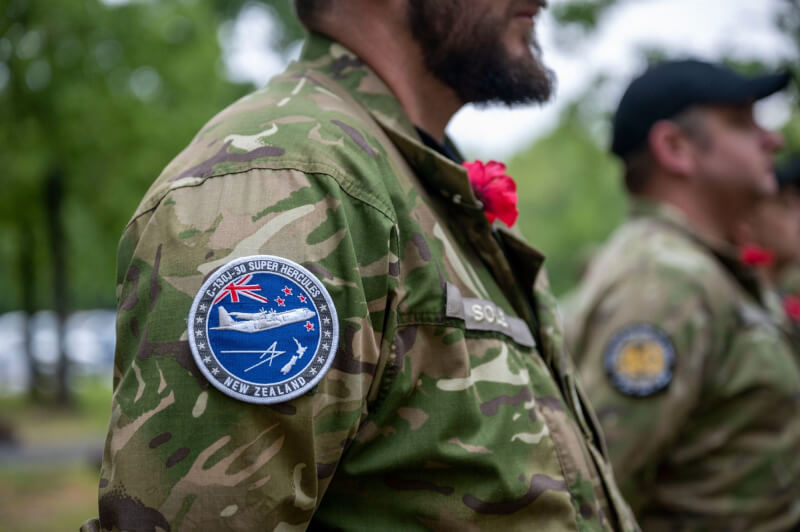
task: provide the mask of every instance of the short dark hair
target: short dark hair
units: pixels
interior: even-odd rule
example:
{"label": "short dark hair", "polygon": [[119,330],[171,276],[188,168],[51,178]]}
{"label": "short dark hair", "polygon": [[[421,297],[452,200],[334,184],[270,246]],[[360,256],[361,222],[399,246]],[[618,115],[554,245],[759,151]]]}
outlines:
{"label": "short dark hair", "polygon": [[334,0],[294,0],[294,7],[298,18],[305,27],[310,28],[314,28],[317,24],[319,15],[330,7]]}
{"label": "short dark hair", "polygon": [[[642,194],[656,163],[649,147],[646,142],[644,145],[627,155],[623,159],[625,167],[624,182],[627,190],[633,195]],[[706,131],[702,113],[696,112],[702,107],[694,106],[686,109],[670,119],[684,134],[702,146],[708,144],[709,140]]]}
{"label": "short dark hair", "polygon": [[631,195],[638,195],[642,193],[648,181],[655,163],[649,147],[644,146],[625,156],[624,161],[624,183],[627,190]]}

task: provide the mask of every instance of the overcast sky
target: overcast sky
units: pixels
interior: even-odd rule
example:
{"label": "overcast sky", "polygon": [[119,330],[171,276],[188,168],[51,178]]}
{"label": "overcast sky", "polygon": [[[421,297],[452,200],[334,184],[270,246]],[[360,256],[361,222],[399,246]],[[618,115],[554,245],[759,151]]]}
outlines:
{"label": "overcast sky", "polygon": [[[711,60],[724,55],[744,60],[753,59],[772,62],[794,55],[793,43],[775,30],[773,20],[782,0],[625,0],[617,7],[609,11],[590,39],[573,39],[557,26],[546,11],[539,18],[537,29],[547,65],[557,73],[558,87],[555,97],[543,107],[532,107],[475,109],[469,105],[455,116],[447,130],[465,152],[480,157],[505,158],[554,126],[562,109],[588,90],[591,82],[601,73],[611,79],[599,96],[604,107],[612,109],[627,83],[644,65],[639,50],[646,48],[664,48],[670,56],[694,56]],[[274,41],[275,25],[264,10],[252,9],[229,30],[228,65],[233,77],[262,85],[300,51],[296,49],[282,57],[272,52],[264,45]],[[788,103],[778,96],[761,106],[758,113],[767,125],[778,126],[788,115]]]}

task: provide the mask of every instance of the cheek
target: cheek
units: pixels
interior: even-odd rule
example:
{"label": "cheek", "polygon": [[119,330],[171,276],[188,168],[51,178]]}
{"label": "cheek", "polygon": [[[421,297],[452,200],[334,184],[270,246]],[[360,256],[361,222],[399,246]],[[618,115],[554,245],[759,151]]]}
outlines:
{"label": "cheek", "polygon": [[728,134],[723,138],[718,140],[716,147],[717,154],[720,158],[724,159],[729,166],[742,169],[756,166],[763,167],[764,161],[766,156],[757,139],[752,135],[742,132]]}
{"label": "cheek", "polygon": [[774,240],[777,247],[784,249],[792,249],[797,248],[800,243],[800,216],[793,213],[785,213],[778,219],[774,220],[768,229],[770,238]]}

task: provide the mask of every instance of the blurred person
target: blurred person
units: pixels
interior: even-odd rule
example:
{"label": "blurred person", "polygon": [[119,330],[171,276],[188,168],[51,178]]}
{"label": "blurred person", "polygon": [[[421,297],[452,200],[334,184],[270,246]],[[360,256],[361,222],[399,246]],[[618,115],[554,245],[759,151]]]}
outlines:
{"label": "blurred person", "polygon": [[740,260],[756,269],[770,289],[776,292],[775,310],[780,321],[788,326],[800,344],[800,285],[797,281],[797,271],[800,264],[800,158],[791,161],[777,169],[776,174],[778,193],[764,198],[748,213],[742,219],[736,228],[735,237],[740,246]]}
{"label": "blurred person", "polygon": [[[784,306],[794,323],[800,325],[800,252],[795,247],[795,255],[776,273],[775,283],[784,300]],[[784,196],[788,195],[791,199],[786,201],[794,205],[794,216],[800,211],[800,155],[795,154],[790,160],[777,169],[777,177],[780,188]],[[791,297],[793,299],[787,302],[787,297]],[[800,240],[795,232],[794,237]],[[800,247],[800,241],[796,244]]]}
{"label": "blurred person", "polygon": [[783,138],[755,123],[753,103],[784,88],[790,80],[787,73],[747,77],[721,65],[692,60],[656,64],[632,81],[621,99],[613,121],[612,152],[623,160],[632,213],[600,251],[579,291],[575,312],[567,327],[568,343],[604,431],[616,477],[644,531],[704,530],[786,531],[800,528],[800,372],[787,339],[765,307],[763,294],[753,270],[739,263],[732,233],[742,214],[776,191],[772,159]]}
{"label": "blurred person", "polygon": [[300,530],[310,528],[353,530],[473,529],[634,530],[638,529],[615,485],[594,418],[576,386],[539,254],[493,218],[512,224],[516,214],[514,187],[500,163],[464,162],[444,131],[451,116],[467,102],[542,103],[551,95],[552,74],[543,66],[533,34],[534,18],[545,2],[508,0],[447,1],[296,0],[297,14],[310,32],[300,59],[262,89],[235,103],[213,119],[152,185],[124,232],[118,254],[119,306],[113,409],[100,479],[99,520],[88,521],[84,530]]}

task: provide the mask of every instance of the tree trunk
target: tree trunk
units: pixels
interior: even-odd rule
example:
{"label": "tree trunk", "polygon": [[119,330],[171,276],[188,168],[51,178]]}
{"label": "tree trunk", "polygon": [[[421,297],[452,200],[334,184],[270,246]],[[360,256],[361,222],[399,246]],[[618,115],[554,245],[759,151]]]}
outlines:
{"label": "tree trunk", "polygon": [[42,401],[41,388],[41,376],[32,348],[31,317],[35,310],[34,275],[35,277],[33,252],[34,248],[34,234],[28,220],[22,220],[18,226],[18,259],[19,277],[21,285],[21,306],[23,314],[22,332],[23,336],[23,347],[28,369],[28,392],[32,401],[37,402]]}
{"label": "tree trunk", "polygon": [[56,314],[58,360],[57,371],[57,400],[59,405],[66,406],[71,405],[71,399],[69,391],[69,369],[65,346],[65,325],[68,308],[67,271],[66,256],[64,250],[64,234],[62,220],[62,214],[64,191],[64,176],[61,169],[52,169],[44,181],[44,200],[52,262],[53,280],[54,310]]}

